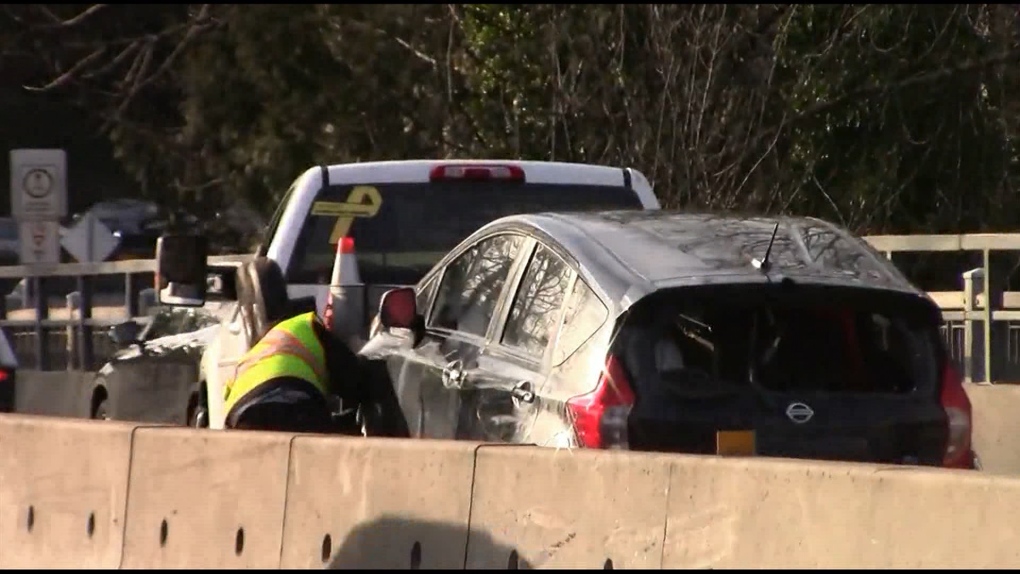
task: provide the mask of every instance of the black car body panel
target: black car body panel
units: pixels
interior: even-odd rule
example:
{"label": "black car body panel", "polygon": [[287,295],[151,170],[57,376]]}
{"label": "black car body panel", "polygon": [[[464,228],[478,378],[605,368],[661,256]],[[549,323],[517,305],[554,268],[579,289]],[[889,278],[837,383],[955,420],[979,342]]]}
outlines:
{"label": "black car body panel", "polygon": [[11,413],[16,411],[17,390],[16,385],[18,366],[18,360],[13,348],[10,343],[6,330],[0,328],[0,413]]}
{"label": "black car body panel", "polygon": [[105,400],[105,413],[109,419],[168,424],[187,424],[187,406],[199,377],[199,369],[202,353],[215,335],[218,328],[218,319],[215,312],[182,308],[162,308],[157,313],[156,324],[144,331],[141,342],[129,345],[122,349],[96,373],[93,383],[89,412],[94,416],[96,407]]}
{"label": "black car body panel", "polygon": [[7,376],[0,380],[0,413],[11,413],[15,412],[16,402],[16,370],[11,369]]}
{"label": "black car body panel", "polygon": [[[939,465],[946,440],[945,414],[939,401],[941,377],[937,316],[925,301],[898,291],[794,284],[772,286],[691,288],[662,291],[638,303],[626,319],[616,350],[629,368],[637,396],[630,422],[630,448],[713,452],[717,430],[755,430],[759,454],[890,463],[905,462]],[[747,357],[748,343],[757,331],[754,312],[766,306],[785,324],[774,355],[751,374]],[[689,336],[677,336],[674,318],[688,311],[705,313],[698,319],[714,327],[702,352]],[[678,341],[686,362],[680,370],[663,367],[657,343]],[[853,319],[854,347],[845,339],[845,326],[815,314],[836,307]]]}

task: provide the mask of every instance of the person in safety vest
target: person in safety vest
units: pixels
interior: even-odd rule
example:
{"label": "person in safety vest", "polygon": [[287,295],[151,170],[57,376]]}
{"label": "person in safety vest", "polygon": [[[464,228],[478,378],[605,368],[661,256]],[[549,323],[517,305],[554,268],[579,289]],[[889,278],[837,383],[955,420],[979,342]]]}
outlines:
{"label": "person in safety vest", "polygon": [[[293,432],[357,434],[361,431],[353,416],[336,424],[333,419],[332,397],[339,396],[344,407],[357,405],[366,394],[360,387],[372,384],[370,375],[347,345],[332,335],[314,312],[307,312],[281,321],[274,326],[240,359],[234,378],[225,385],[226,428]],[[389,387],[388,381],[378,381]]]}

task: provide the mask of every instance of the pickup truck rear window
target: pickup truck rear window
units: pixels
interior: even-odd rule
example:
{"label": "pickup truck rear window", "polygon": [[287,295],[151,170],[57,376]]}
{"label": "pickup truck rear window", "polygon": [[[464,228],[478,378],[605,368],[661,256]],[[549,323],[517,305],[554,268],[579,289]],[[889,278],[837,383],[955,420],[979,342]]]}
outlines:
{"label": "pickup truck rear window", "polygon": [[[337,238],[345,233],[353,236],[362,280],[368,284],[408,285],[416,283],[438,260],[465,238],[488,222],[512,214],[552,211],[588,211],[643,208],[641,202],[632,190],[617,186],[484,182],[383,183],[366,186],[333,186],[322,191],[315,202],[324,208],[312,210],[299,237],[294,256],[287,273],[289,283],[327,284],[331,274]],[[378,196],[378,205],[373,207],[371,194],[357,188],[373,188]],[[357,212],[358,216],[338,215],[336,211]]]}

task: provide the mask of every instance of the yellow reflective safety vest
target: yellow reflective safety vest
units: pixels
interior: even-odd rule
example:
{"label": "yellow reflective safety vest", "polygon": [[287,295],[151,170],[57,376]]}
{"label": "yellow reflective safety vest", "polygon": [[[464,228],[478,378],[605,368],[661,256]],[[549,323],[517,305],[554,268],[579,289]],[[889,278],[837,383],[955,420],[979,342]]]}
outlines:
{"label": "yellow reflective safety vest", "polygon": [[225,413],[229,414],[238,401],[266,382],[279,377],[293,377],[309,382],[325,396],[329,396],[325,351],[315,332],[313,324],[315,315],[313,311],[280,322],[267,333],[240,359],[233,379],[227,382],[224,392]]}

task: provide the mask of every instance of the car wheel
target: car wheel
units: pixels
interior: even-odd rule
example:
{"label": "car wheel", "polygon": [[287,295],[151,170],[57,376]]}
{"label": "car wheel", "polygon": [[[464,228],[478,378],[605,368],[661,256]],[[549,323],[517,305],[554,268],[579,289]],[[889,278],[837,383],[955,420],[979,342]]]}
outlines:
{"label": "car wheel", "polygon": [[92,420],[110,420],[109,416],[107,412],[107,401],[104,397],[96,406],[93,412]]}
{"label": "car wheel", "polygon": [[209,422],[208,408],[202,397],[196,397],[193,401],[188,413],[187,422],[188,426],[192,428],[208,428]]}

